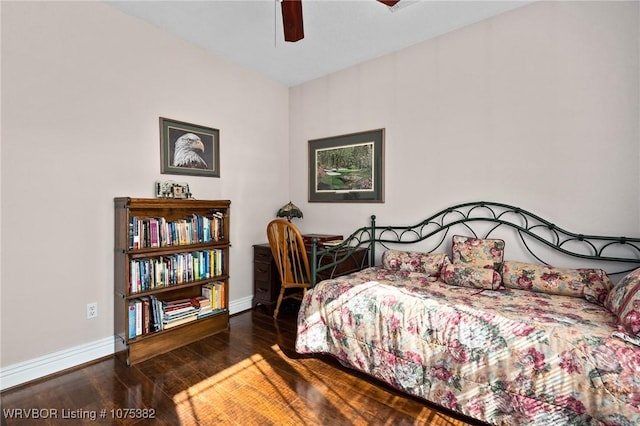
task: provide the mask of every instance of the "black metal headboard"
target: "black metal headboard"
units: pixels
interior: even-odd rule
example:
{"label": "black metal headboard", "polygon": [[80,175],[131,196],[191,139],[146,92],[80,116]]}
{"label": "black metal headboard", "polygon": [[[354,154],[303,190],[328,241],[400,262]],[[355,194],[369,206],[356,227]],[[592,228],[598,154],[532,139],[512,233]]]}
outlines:
{"label": "black metal headboard", "polygon": [[319,260],[312,265],[312,275],[325,271],[330,271],[351,255],[353,249],[359,247],[368,248],[370,265],[376,264],[376,246],[387,248],[424,242],[429,242],[428,248],[420,251],[430,252],[444,250],[451,230],[463,228],[469,236],[480,238],[492,238],[498,229],[510,229],[521,242],[524,249],[542,264],[549,264],[542,257],[541,253],[551,252],[573,258],[617,265],[616,271],[606,270],[613,275],[626,273],[640,266],[640,238],[588,235],[569,232],[542,218],[521,208],[499,203],[481,201],[456,205],[443,210],[412,226],[381,226],[376,224],[376,216],[372,214],[370,226],[360,228],[347,237],[340,246],[318,249],[315,243],[312,247],[313,259]]}

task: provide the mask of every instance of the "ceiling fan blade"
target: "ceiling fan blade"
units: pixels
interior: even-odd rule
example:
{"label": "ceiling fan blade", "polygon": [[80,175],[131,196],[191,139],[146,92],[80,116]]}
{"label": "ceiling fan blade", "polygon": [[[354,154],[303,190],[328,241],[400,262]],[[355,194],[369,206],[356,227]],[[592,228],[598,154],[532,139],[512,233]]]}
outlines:
{"label": "ceiling fan blade", "polygon": [[390,7],[392,7],[396,5],[400,0],[378,0],[379,2],[384,4]]}
{"label": "ceiling fan blade", "polygon": [[301,0],[282,0],[281,4],[283,23],[285,41],[294,42],[301,40],[304,36],[302,6]]}

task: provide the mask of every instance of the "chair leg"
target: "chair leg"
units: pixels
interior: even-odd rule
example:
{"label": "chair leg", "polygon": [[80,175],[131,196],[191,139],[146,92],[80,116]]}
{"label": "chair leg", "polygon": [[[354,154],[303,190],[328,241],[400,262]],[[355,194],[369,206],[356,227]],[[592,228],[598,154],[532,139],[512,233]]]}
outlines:
{"label": "chair leg", "polygon": [[277,320],[277,314],[278,316],[280,306],[284,296],[284,291],[285,291],[284,287],[282,287],[279,294],[274,312],[273,316],[275,320],[276,318]]}

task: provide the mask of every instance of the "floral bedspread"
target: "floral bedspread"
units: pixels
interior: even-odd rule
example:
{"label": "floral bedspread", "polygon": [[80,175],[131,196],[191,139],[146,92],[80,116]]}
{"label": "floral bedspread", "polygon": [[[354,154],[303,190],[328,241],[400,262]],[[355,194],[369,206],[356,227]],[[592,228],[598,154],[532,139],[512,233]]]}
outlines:
{"label": "floral bedspread", "polygon": [[374,266],[355,274],[321,282],[306,294],[299,311],[296,351],[303,354],[322,353],[331,354],[347,366],[372,375],[401,390],[476,419],[493,424],[526,425],[581,425],[585,424],[640,425],[640,348],[610,335],[615,329],[615,317],[603,307],[583,299],[517,290],[483,290],[453,286],[419,273],[394,272]]}

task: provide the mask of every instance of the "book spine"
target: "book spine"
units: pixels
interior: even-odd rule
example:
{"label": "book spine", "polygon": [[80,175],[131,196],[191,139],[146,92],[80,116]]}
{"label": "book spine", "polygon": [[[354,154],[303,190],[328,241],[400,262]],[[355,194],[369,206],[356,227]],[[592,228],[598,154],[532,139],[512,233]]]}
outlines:
{"label": "book spine", "polygon": [[130,246],[131,249],[136,249],[140,248],[140,218],[136,217],[132,217],[132,243]]}
{"label": "book spine", "polygon": [[142,335],[142,315],[143,317],[142,308],[142,301],[139,299],[135,299],[135,303],[136,321],[135,320],[136,328],[136,336],[138,336]]}
{"label": "book spine", "polygon": [[135,300],[130,300],[128,303],[128,321],[127,319],[128,327],[128,338],[133,340],[136,336],[136,305]]}
{"label": "book spine", "polygon": [[224,294],[224,287],[223,283],[219,282],[215,282],[216,294],[216,309],[222,309],[225,307]]}
{"label": "book spine", "polygon": [[148,334],[151,330],[150,326],[151,322],[150,309],[150,299],[147,297],[142,297],[142,307],[143,311],[142,320],[142,334]]}

